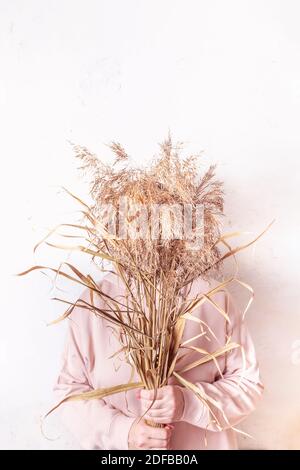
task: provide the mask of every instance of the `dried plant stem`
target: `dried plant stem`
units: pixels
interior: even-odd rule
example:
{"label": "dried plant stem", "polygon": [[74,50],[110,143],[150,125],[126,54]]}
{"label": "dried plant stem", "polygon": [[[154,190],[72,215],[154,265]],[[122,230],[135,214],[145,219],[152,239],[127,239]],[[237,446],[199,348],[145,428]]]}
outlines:
{"label": "dried plant stem", "polygon": [[157,423],[153,421],[146,419],[144,420],[146,424],[152,427],[163,428],[167,425],[161,423]]}
{"label": "dried plant stem", "polygon": [[[174,146],[170,135],[160,146],[161,154],[148,169],[118,168],[118,163],[127,163],[128,155],[118,142],[113,142],[110,146],[116,156],[114,164],[109,167],[84,147],[74,146],[76,156],[82,163],[81,169],[92,174],[90,194],[94,204],[88,205],[69,191],[65,190],[80,205],[83,221],[77,224],[61,224],[54,228],[34,247],[34,251],[43,243],[63,250],[80,252],[89,257],[103,272],[107,261],[113,265],[115,274],[122,286],[125,295],[112,298],[91,275],[86,275],[70,263],[61,263],[58,269],[41,266],[34,266],[18,275],[24,275],[37,269],[55,272],[55,280],[61,277],[88,289],[90,301],[80,299],[74,303],[55,298],[69,305],[67,310],[55,323],[69,317],[76,306],[107,321],[114,329],[120,340],[121,351],[138,377],[138,381],[91,392],[67,397],[55,407],[68,400],[103,398],[108,395],[140,387],[156,391],[167,384],[170,377],[174,377],[183,386],[191,390],[208,408],[215,423],[220,427],[213,407],[218,407],[218,403],[203,395],[198,387],[187,380],[182,374],[209,361],[213,361],[218,369],[217,357],[239,346],[234,343],[227,343],[214,352],[205,351],[201,346],[202,335],[209,335],[216,338],[209,326],[200,318],[194,315],[195,310],[207,302],[216,309],[224,322],[230,322],[229,313],[218,305],[213,298],[214,294],[226,289],[234,281],[249,291],[251,296],[245,311],[248,309],[253,297],[253,290],[249,285],[238,280],[234,274],[209,291],[195,294],[189,297],[194,281],[200,277],[207,280],[220,274],[223,261],[232,256],[235,262],[235,254],[254,243],[261,235],[246,244],[233,248],[225,240],[239,235],[239,232],[220,235],[220,220],[223,213],[223,187],[221,182],[215,179],[214,166],[210,167],[200,179],[197,170],[197,156],[180,159],[178,151],[181,147],[180,143]],[[122,197],[128,198],[133,208],[137,205],[178,205],[182,208],[186,204],[204,207],[204,238],[202,247],[191,250],[187,240],[181,237],[165,238],[160,230],[157,237],[123,238],[110,233],[105,213],[108,204],[117,211]],[[60,234],[64,237],[82,240],[82,244],[73,246],[48,242],[49,237],[57,234],[57,229],[76,229],[76,234]],[[200,356],[199,360],[194,360],[177,373],[175,367],[184,356],[178,357],[181,349],[189,349]],[[200,333],[181,343],[186,321],[198,322]],[[166,426],[146,419],[148,425],[158,427]],[[170,221],[167,229],[174,229]],[[193,340],[193,347],[185,346]],[[221,254],[221,248],[227,251]]]}

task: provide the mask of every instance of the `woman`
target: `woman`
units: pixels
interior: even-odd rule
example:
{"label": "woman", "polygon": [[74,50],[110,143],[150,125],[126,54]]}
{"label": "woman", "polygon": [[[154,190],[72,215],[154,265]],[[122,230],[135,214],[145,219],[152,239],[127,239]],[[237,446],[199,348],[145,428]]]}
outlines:
{"label": "woman", "polygon": [[[207,351],[212,352],[223,346],[229,338],[241,346],[218,358],[218,368],[212,360],[186,372],[184,376],[202,390],[222,408],[209,404],[222,427],[222,430],[212,418],[207,407],[189,390],[180,386],[172,376],[168,385],[159,390],[153,406],[148,410],[152,402],[153,392],[145,390],[132,391],[115,394],[105,398],[86,401],[68,401],[61,405],[62,420],[77,440],[81,448],[92,449],[124,450],[129,449],[167,449],[184,450],[237,449],[236,432],[233,428],[255,409],[256,404],[263,391],[253,343],[239,312],[231,298],[223,292],[218,292],[213,297],[214,302],[227,311],[230,319],[230,325],[211,303],[204,303],[193,314],[207,324],[206,333],[194,341],[194,345]],[[58,401],[70,395],[104,387],[108,387],[128,382],[131,374],[131,367],[125,360],[115,355],[120,347],[112,329],[105,319],[93,315],[82,308],[76,307],[70,317],[67,340],[64,351],[61,371],[55,385],[55,393]],[[101,289],[112,297],[124,294],[124,290],[114,273],[105,276],[100,283]],[[193,284],[190,293],[191,297],[214,287],[213,282],[209,283],[199,278]],[[199,323],[187,320],[182,341],[195,336],[199,333]],[[182,359],[180,363],[180,368],[194,360],[199,359],[199,352]],[[163,427],[153,427],[146,424],[144,418],[166,425]],[[89,300],[89,289],[82,293],[81,299]]]}

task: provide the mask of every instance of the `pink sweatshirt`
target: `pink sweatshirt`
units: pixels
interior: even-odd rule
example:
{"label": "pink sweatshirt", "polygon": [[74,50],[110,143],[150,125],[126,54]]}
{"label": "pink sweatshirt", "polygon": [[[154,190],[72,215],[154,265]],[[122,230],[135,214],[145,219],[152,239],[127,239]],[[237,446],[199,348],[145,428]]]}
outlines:
{"label": "pink sweatshirt", "polygon": [[[190,381],[194,383],[220,404],[231,426],[235,426],[253,411],[263,391],[254,347],[250,336],[238,310],[230,297],[229,307],[230,325],[214,307],[207,302],[192,313],[206,322],[216,337],[215,339],[210,332],[194,341],[193,345],[212,352],[226,344],[227,335],[231,335],[231,340],[242,345],[244,349],[244,363],[240,347],[217,359],[224,378],[222,378],[213,360],[182,374]],[[87,310],[76,306],[70,317],[67,338],[64,350],[61,370],[54,387],[56,400],[60,400],[66,396],[99,388],[128,383],[131,371],[130,366],[119,357],[109,358],[121,348],[106,319],[97,317]],[[65,402],[59,408],[62,420],[77,440],[80,448],[91,449],[124,450],[128,449],[128,434],[131,426],[136,417],[141,415],[139,401],[136,397],[136,390],[111,395],[103,399]],[[181,422],[173,423],[175,427],[172,436],[171,447],[176,450],[237,449],[236,432],[225,422],[217,408],[213,408],[224,428],[221,432],[211,420],[207,407],[190,391],[183,388],[185,404]],[[108,274],[99,282],[103,291],[111,296],[122,295],[124,290],[116,275]],[[215,281],[210,284],[198,278],[193,284],[190,297],[206,292],[215,286]],[[199,323],[186,320],[183,341],[199,334]],[[225,309],[225,294],[221,292],[214,295],[213,300]],[[180,367],[202,357],[196,352],[181,361]],[[89,290],[85,289],[80,298],[89,301]],[[173,376],[168,383],[177,384]],[[136,374],[134,381],[140,380]],[[205,435],[207,442],[205,446]]]}

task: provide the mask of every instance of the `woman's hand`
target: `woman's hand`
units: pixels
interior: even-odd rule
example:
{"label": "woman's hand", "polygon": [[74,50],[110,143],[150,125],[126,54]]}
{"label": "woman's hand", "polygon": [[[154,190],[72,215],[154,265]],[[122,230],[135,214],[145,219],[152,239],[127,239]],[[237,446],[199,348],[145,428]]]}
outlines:
{"label": "woman's hand", "polygon": [[149,390],[143,389],[138,392],[138,397],[141,401],[141,411],[143,415],[148,410],[144,417],[146,419],[156,422],[156,423],[167,424],[181,420],[184,409],[184,396],[180,386],[176,385],[168,385],[158,389],[156,399],[152,405],[155,394],[154,390]]}
{"label": "woman's hand", "polygon": [[142,418],[137,418],[133,423],[129,432],[128,439],[128,445],[129,449],[161,449],[166,450],[170,449],[170,439],[173,428],[172,426],[158,427],[153,427],[146,424]]}

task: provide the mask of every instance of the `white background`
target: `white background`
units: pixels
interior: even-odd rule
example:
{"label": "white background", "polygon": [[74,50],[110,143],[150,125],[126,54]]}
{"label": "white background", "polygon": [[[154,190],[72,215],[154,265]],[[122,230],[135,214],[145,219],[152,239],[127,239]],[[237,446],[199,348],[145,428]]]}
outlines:
{"label": "white background", "polygon": [[[169,128],[175,139],[187,142],[186,153],[204,150],[203,164],[217,162],[219,177],[225,180],[227,225],[231,228],[258,233],[275,217],[276,222],[256,247],[240,255],[240,277],[254,287],[256,297],[247,318],[256,346],[266,390],[263,400],[256,411],[242,426],[257,439],[241,439],[242,448],[279,448],[300,449],[300,342],[299,281],[300,93],[300,3],[296,0],[171,0],[97,0],[0,0],[0,85],[1,215],[0,426],[0,448],[65,448],[74,445],[68,436],[49,442],[40,435],[39,417],[51,403],[51,390],[58,368],[65,325],[47,327],[46,323],[62,312],[62,306],[50,300],[53,293],[50,280],[38,272],[18,279],[14,274],[36,263],[56,266],[64,255],[44,246],[34,257],[32,247],[54,224],[67,220],[73,221],[78,207],[57,189],[61,184],[85,198],[87,187],[80,178],[67,139],[82,144],[102,155],[110,154],[105,144],[113,140],[120,141],[137,162],[145,160],[158,151],[157,143],[166,137]],[[56,422],[46,429],[54,436],[58,434]],[[81,292],[73,289],[69,296],[74,298]]]}

